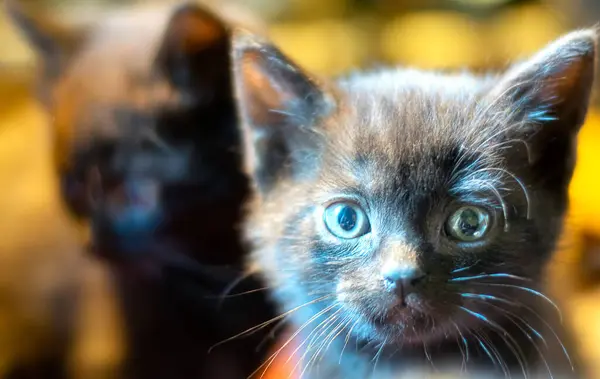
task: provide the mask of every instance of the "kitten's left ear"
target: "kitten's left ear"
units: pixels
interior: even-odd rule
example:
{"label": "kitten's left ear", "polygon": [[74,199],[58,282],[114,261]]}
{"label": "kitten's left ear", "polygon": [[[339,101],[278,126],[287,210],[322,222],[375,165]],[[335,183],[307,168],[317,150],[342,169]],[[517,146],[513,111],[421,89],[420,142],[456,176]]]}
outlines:
{"label": "kitten's left ear", "polygon": [[508,71],[493,92],[491,96],[506,95],[512,97],[524,111],[528,111],[527,117],[534,121],[550,121],[555,118],[562,123],[564,127],[576,132],[583,122],[587,111],[594,75],[597,35],[595,30],[583,30],[570,33],[550,44],[531,58]]}
{"label": "kitten's left ear", "polygon": [[157,67],[175,87],[201,101],[206,98],[212,99],[216,97],[228,99],[232,97],[229,50],[230,42],[230,34],[228,25],[219,17],[200,5],[193,3],[188,3],[176,7],[169,21],[156,57],[156,63]]}
{"label": "kitten's left ear", "polygon": [[515,128],[510,128],[507,132],[507,138],[514,138],[528,143],[530,163],[545,173],[549,181],[553,175],[558,182],[564,185],[568,182],[574,161],[576,136],[586,117],[594,78],[597,36],[596,30],[583,30],[570,33],[555,41],[528,60],[510,69],[490,94],[491,101],[508,99],[507,108],[518,117]]}

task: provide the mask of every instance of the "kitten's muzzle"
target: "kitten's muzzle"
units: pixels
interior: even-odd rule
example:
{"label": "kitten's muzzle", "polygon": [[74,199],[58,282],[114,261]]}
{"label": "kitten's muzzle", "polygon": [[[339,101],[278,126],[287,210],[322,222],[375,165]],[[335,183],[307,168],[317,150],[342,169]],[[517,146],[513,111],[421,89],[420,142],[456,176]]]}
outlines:
{"label": "kitten's muzzle", "polygon": [[419,267],[410,265],[386,265],[382,271],[384,286],[386,290],[395,294],[399,299],[401,306],[407,306],[406,300],[408,296],[416,292],[418,286],[422,283],[426,276],[424,272]]}

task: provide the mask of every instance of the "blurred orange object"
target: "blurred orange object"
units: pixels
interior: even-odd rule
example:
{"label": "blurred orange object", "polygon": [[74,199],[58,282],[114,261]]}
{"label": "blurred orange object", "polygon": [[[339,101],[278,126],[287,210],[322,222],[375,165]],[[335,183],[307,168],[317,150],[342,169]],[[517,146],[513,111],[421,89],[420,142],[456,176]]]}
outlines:
{"label": "blurred orange object", "polygon": [[[254,379],[296,379],[299,377],[299,373],[296,367],[296,373],[294,371],[297,361],[293,355],[297,347],[293,342],[293,341],[283,348],[285,342],[288,341],[289,335],[284,335],[279,344],[273,349],[272,354],[278,354],[268,368],[261,368],[253,378]],[[279,349],[283,349],[278,353],[277,353]],[[270,364],[266,363],[265,367]]]}

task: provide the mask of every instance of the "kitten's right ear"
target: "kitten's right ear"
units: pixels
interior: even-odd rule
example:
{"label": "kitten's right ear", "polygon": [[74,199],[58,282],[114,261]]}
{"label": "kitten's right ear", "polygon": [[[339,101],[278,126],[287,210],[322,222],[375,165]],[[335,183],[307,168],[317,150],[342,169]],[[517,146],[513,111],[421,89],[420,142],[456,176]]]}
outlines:
{"label": "kitten's right ear", "polygon": [[239,105],[245,152],[245,167],[261,193],[268,192],[275,182],[282,179],[299,179],[314,172],[320,156],[320,142],[318,124],[334,109],[334,97],[290,59],[272,44],[257,36],[238,29],[233,34],[233,65],[235,90]]}
{"label": "kitten's right ear", "polygon": [[54,79],[61,74],[68,60],[81,45],[87,34],[86,30],[79,30],[81,28],[69,27],[45,15],[41,14],[26,6],[17,0],[5,0],[5,8],[10,18],[35,52],[42,60],[46,79]]}

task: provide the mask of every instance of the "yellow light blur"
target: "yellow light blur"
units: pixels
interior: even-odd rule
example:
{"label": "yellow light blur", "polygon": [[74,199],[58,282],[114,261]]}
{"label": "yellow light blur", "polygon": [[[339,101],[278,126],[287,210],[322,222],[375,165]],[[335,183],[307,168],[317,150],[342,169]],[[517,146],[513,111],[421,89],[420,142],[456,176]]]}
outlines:
{"label": "yellow light blur", "polygon": [[394,20],[384,28],[381,39],[382,53],[386,59],[404,64],[418,66],[423,68],[458,67],[482,64],[485,56],[482,52],[482,46],[486,46],[481,34],[481,27],[466,16],[458,13],[438,11],[428,11],[426,12],[412,13]]}
{"label": "yellow light blur", "polygon": [[282,47],[289,56],[308,70],[315,71],[322,74],[331,75],[346,71],[361,62],[365,52],[362,41],[365,37],[359,29],[351,24],[333,20],[324,20],[308,23],[290,23],[274,25],[270,31],[271,37],[277,45]]}
{"label": "yellow light blur", "polygon": [[572,183],[570,188],[571,202],[571,212],[578,227],[600,234],[600,199],[598,195],[598,188],[600,188],[599,163],[600,159],[598,147],[600,144],[600,114],[597,110],[593,109],[588,116],[586,122],[579,135],[578,160]]}
{"label": "yellow light blur", "polygon": [[502,5],[507,3],[511,1],[509,0],[452,0],[453,2],[473,7],[490,7]]}
{"label": "yellow light blur", "polygon": [[565,31],[556,14],[546,7],[539,5],[531,5],[527,6],[522,6],[499,13],[492,21],[489,25],[490,35],[492,39],[490,46],[494,46],[493,50],[501,59],[506,60],[532,53],[561,34]]}

